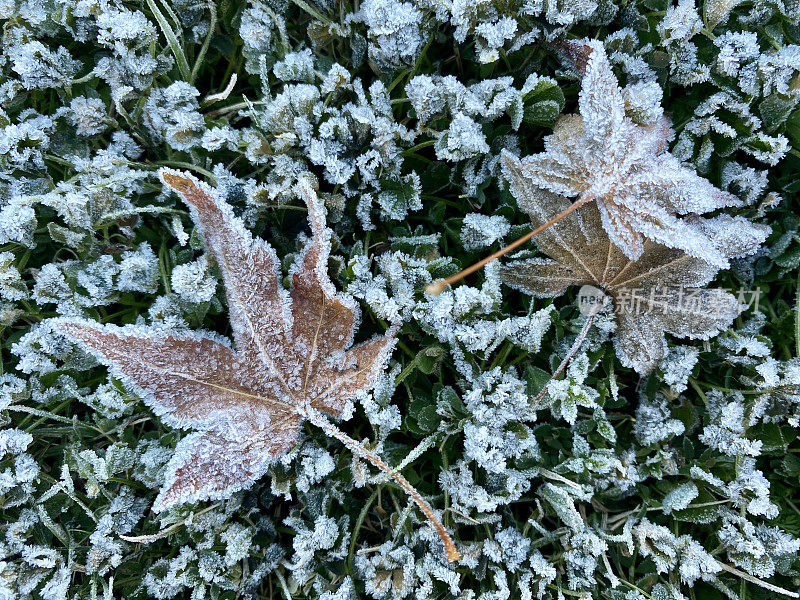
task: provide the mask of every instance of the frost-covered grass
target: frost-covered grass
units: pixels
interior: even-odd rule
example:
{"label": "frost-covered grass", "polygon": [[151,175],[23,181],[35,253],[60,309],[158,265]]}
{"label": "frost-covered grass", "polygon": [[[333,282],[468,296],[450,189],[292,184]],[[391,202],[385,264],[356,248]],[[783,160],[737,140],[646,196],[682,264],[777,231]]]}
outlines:
{"label": "frost-covered grass", "polygon": [[[3,341],[0,398],[0,598],[322,598],[383,598],[695,600],[782,598],[800,590],[800,326],[798,272],[800,261],[800,6],[795,0],[567,1],[272,1],[203,3],[192,0],[0,0],[3,43],[0,65],[0,333]],[[448,564],[438,536],[397,485],[313,425],[303,423],[300,441],[253,486],[223,499],[152,512],[168,460],[186,432],[166,425],[120,381],[51,326],[51,317],[76,316],[103,323],[231,333],[221,276],[185,206],[157,178],[162,166],[190,171],[215,187],[254,234],[271,242],[287,272],[308,237],[306,208],[296,184],[309,178],[318,186],[333,236],[330,278],[361,305],[360,341],[399,323],[398,345],[372,393],[358,397],[340,427],[401,471],[439,513],[464,558]],[[576,288],[557,298],[533,298],[502,284],[499,262],[435,297],[422,293],[426,284],[456,272],[530,230],[501,166],[501,151],[522,157],[540,154],[560,115],[578,114],[579,71],[563,40],[601,39],[624,97],[626,118],[645,127],[666,114],[675,133],[669,151],[687,167],[742,202],[728,212],[772,231],[760,249],[719,272],[711,286],[726,288],[748,306],[726,331],[708,341],[669,337],[666,357],[644,376],[616,351],[613,314],[598,314],[576,356],[538,404],[532,403],[586,322],[575,304]]]}

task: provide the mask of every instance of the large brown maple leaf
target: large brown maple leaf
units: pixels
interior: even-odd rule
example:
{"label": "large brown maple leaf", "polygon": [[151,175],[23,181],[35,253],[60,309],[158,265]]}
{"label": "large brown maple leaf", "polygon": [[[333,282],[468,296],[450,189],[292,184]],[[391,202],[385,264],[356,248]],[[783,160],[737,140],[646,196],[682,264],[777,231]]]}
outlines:
{"label": "large brown maple leaf", "polygon": [[[601,213],[597,206],[590,204],[560,220],[556,225],[541,232],[533,239],[539,249],[550,258],[536,258],[512,261],[502,267],[501,277],[508,285],[539,297],[558,296],[574,285],[595,285],[611,297],[617,325],[615,345],[622,363],[642,373],[649,372],[666,353],[665,331],[680,337],[708,339],[728,327],[740,309],[735,296],[720,289],[701,289],[719,272],[719,267],[705,260],[646,239],[642,241],[641,253],[636,260],[629,258],[610,238],[603,225]],[[519,207],[530,216],[536,228],[569,205],[569,200],[537,185],[521,166],[520,160],[508,154],[503,156],[503,168]],[[751,224],[741,217],[722,216],[726,224],[722,228],[719,221],[710,226],[702,218],[692,222],[699,232],[705,234],[718,252],[727,259],[752,253],[768,234],[768,228]]]}
{"label": "large brown maple leaf", "polygon": [[265,473],[269,465],[297,443],[300,420],[307,419],[394,478],[421,508],[443,539],[449,560],[458,559],[458,552],[429,505],[405,479],[359,443],[345,435],[322,414],[339,417],[348,402],[360,392],[371,389],[394,348],[396,328],[363,344],[352,346],[359,313],[353,298],[337,293],[326,272],[332,233],[326,226],[324,210],[310,186],[301,184],[300,191],[306,202],[312,238],[290,272],[292,287],[289,292],[280,285],[279,261],[271,245],[252,236],[232,210],[210,187],[187,174],[165,169],[160,174],[163,182],[177,191],[191,208],[192,216],[203,232],[207,249],[216,260],[224,280],[234,345],[215,333],[163,330],[137,325],[120,327],[74,318],[55,319],[56,327],[98,358],[116,376],[137,392],[166,424],[194,431],[180,441],[166,469],[165,483],[152,507],[158,512],[181,502],[224,498],[251,485]]}

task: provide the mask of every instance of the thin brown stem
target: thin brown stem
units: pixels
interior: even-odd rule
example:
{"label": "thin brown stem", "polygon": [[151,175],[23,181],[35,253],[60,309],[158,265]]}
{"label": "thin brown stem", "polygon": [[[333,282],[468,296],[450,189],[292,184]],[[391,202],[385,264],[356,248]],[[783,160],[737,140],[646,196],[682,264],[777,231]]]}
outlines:
{"label": "thin brown stem", "polygon": [[557,378],[566,367],[569,362],[577,352],[587,335],[596,313],[588,316],[584,324],[575,341],[567,354],[551,377],[533,401],[533,405],[537,405],[544,396],[552,382]]}
{"label": "thin brown stem", "polygon": [[427,285],[425,289],[426,293],[433,295],[438,295],[448,286],[479,270],[489,263],[520,246],[573,212],[574,211],[595,198],[591,195],[581,197],[564,210],[546,222],[510,244],[478,262],[454,275],[442,280],[437,281]]}
{"label": "thin brown stem", "polygon": [[412,485],[399,473],[393,469],[379,457],[340,430],[323,416],[314,410],[310,410],[306,415],[311,423],[321,428],[325,433],[341,442],[356,455],[370,462],[393,479],[417,505],[434,528],[441,539],[445,549],[447,560],[451,562],[460,560],[461,556],[454,543],[433,509]]}

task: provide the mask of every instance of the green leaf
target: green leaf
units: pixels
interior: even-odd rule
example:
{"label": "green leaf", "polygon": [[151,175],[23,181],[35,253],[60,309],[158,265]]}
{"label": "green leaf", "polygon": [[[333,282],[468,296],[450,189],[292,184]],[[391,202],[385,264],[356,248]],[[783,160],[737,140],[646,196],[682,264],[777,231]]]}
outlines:
{"label": "green leaf", "polygon": [[78,232],[51,221],[46,226],[52,240],[58,243],[74,249],[79,252],[83,252],[88,248],[91,243],[91,236],[85,232]]}
{"label": "green leaf", "polygon": [[424,349],[417,354],[416,359],[419,370],[425,374],[430,374],[434,372],[445,355],[444,349],[438,346],[431,346]]}
{"label": "green leaf", "polygon": [[524,114],[524,105],[522,97],[518,95],[515,95],[508,109],[508,113],[511,118],[512,127],[515,131],[518,130],[522,122]]}
{"label": "green leaf", "polygon": [[543,101],[553,101],[557,103],[559,107],[559,111],[563,109],[565,102],[565,98],[563,92],[560,88],[555,80],[550,78],[542,78],[538,80],[534,87],[527,91],[523,96],[523,100],[528,104],[532,104]]}
{"label": "green leaf", "polygon": [[437,412],[437,406],[431,403],[426,399],[415,399],[409,407],[408,412],[409,419],[407,421],[409,428],[418,433],[427,434],[431,433],[437,429],[443,418]]}
{"label": "green leaf", "polygon": [[595,421],[598,433],[611,443],[615,443],[617,438],[615,430],[611,424],[605,417],[601,419],[596,419]]}
{"label": "green leaf", "polygon": [[796,454],[788,453],[782,460],[780,470],[785,476],[792,477],[800,477],[800,458]]}
{"label": "green leaf", "polygon": [[764,128],[767,133],[772,133],[778,129],[787,119],[797,105],[797,99],[775,93],[768,96],[759,103],[758,109],[764,123]]}
{"label": "green leaf", "polygon": [[762,451],[766,454],[783,454],[787,452],[789,443],[797,436],[791,427],[781,427],[774,423],[759,423],[750,429],[750,434],[761,440],[763,444]]}
{"label": "green leaf", "polygon": [[396,219],[403,219],[412,204],[419,200],[419,190],[412,177],[404,177],[403,180],[388,179],[380,180],[381,190],[377,198],[380,205],[389,215]]}
{"label": "green leaf", "polygon": [[431,433],[437,430],[438,427],[442,420],[441,416],[437,414],[435,405],[428,405],[418,412],[417,417],[417,421],[419,428],[427,433]]}
{"label": "green leaf", "polygon": [[525,108],[523,119],[526,123],[540,125],[553,123],[558,117],[560,113],[560,109],[558,103],[552,100],[545,100],[534,104]]}
{"label": "green leaf", "polygon": [[525,368],[524,377],[526,384],[526,391],[531,399],[538,395],[550,379],[551,374],[538,367],[529,366]]}
{"label": "green leaf", "polygon": [[437,406],[449,412],[454,418],[459,419],[466,418],[470,414],[467,410],[460,397],[452,387],[448,386],[441,389],[438,394],[437,399]]}
{"label": "green leaf", "polygon": [[540,494],[543,499],[547,501],[559,517],[567,526],[576,531],[580,530],[584,527],[583,520],[574,505],[574,500],[563,487],[557,486],[553,484],[547,483],[540,488]]}

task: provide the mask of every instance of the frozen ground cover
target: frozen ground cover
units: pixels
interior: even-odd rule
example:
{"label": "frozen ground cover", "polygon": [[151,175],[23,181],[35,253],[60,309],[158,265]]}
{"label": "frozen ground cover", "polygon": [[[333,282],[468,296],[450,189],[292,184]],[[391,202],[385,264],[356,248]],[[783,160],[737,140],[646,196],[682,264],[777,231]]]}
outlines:
{"label": "frozen ground cover", "polygon": [[[707,600],[799,597],[800,583],[800,205],[800,4],[793,0],[539,1],[418,0],[203,2],[191,0],[1,0],[2,41],[0,92],[0,599],[205,598],[548,600]],[[320,384],[309,377],[317,354],[280,372],[290,387],[329,387],[334,376],[359,380],[329,404],[299,405],[304,420],[241,409],[247,404],[214,407],[214,422],[169,415],[176,398],[202,408],[204,394],[172,381],[143,385],[63,325],[79,323],[94,332],[143,332],[153,340],[206,340],[217,352],[251,362],[224,370],[256,399],[262,373],[232,289],[263,309],[261,274],[285,297],[308,276],[356,327],[355,338],[330,334],[330,355],[319,355]],[[234,275],[205,224],[164,182],[165,173],[189,173],[212,187],[241,240],[262,239],[274,251],[272,266]],[[501,248],[575,202],[582,206],[531,242],[435,296],[423,289]],[[461,554],[454,558],[401,481],[418,490]],[[603,289],[611,304],[595,315],[577,303],[585,283]],[[275,438],[241,436],[247,418],[263,429],[286,423]],[[368,377],[344,350],[375,347]],[[203,437],[218,437],[207,464],[187,451]],[[264,318],[291,319],[281,303]],[[282,451],[260,453],[259,438]],[[386,461],[385,473],[367,455]]]}

